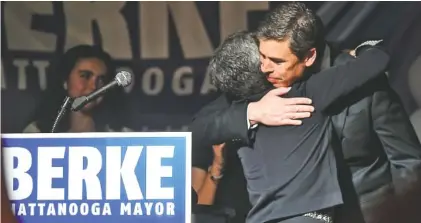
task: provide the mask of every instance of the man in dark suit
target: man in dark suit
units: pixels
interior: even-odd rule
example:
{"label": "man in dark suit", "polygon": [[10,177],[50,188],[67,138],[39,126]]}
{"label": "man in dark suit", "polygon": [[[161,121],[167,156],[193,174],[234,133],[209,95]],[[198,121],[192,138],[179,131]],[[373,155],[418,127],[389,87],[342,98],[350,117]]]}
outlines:
{"label": "man in dark suit", "polygon": [[[387,83],[386,75],[368,84],[356,93],[343,100],[343,104],[334,106],[332,110],[336,110],[337,115],[333,116],[333,120],[336,131],[342,141],[342,151],[345,161],[351,172],[354,185],[366,222],[385,222],[395,217],[386,214],[393,214],[394,206],[389,210],[382,205],[394,199],[395,186],[408,185],[409,183],[394,184],[394,182],[416,181],[421,167],[421,148],[412,126],[396,94]],[[261,123],[268,125],[283,125],[300,124],[298,119],[307,115],[309,107],[301,106],[291,100],[268,94],[252,106],[248,103],[233,103],[223,95],[201,110],[195,117],[191,126],[193,134],[193,148],[205,145],[219,144],[226,141],[233,140],[249,143],[249,135],[254,124]],[[274,60],[266,55],[262,55],[263,65],[275,69],[283,62]],[[324,51],[317,51],[319,60]],[[279,85],[278,80],[273,80],[273,85]],[[378,215],[380,209],[384,218]],[[346,61],[354,58],[345,58]],[[344,209],[349,211],[346,206]]]}
{"label": "man in dark suit", "polygon": [[[387,76],[383,75],[369,83],[356,94],[351,95],[344,100],[342,104],[352,104],[344,108],[339,103],[337,114],[332,117],[333,123],[342,143],[342,152],[345,160],[351,172],[355,190],[359,197],[360,206],[366,222],[399,222],[397,200],[396,195],[402,195],[413,185],[420,181],[421,165],[421,147],[418,139],[398,96],[388,83]],[[355,59],[347,54],[340,54],[335,60],[334,66]],[[368,45],[376,44],[376,41],[368,41],[357,47],[357,52]]]}

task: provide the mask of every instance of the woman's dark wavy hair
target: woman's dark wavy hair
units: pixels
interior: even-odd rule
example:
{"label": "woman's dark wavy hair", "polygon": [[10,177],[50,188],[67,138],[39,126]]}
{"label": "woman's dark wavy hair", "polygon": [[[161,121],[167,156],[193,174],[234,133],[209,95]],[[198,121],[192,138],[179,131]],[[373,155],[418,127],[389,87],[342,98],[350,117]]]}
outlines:
{"label": "woman's dark wavy hair", "polygon": [[[83,45],[79,45],[70,49],[55,60],[53,59],[51,68],[48,73],[51,81],[49,81],[47,90],[43,95],[42,100],[36,110],[31,122],[35,121],[41,132],[45,133],[50,132],[57,114],[64,100],[67,95],[67,91],[64,89],[63,85],[68,79],[71,72],[78,61],[82,59],[91,58],[96,58],[104,62],[107,68],[106,83],[114,79],[116,69],[113,61],[110,55],[99,46]],[[119,107],[114,103],[118,103],[117,96],[122,93],[122,89],[115,89],[115,90],[106,94],[102,102],[93,111],[95,122],[97,126],[97,130],[100,131],[108,124],[113,128],[119,128],[120,126],[116,123],[106,123],[107,116],[116,112],[115,109]],[[68,130],[69,126],[69,111],[63,118],[57,128],[57,132],[63,132]],[[113,118],[109,118],[109,120],[113,120]]]}
{"label": "woman's dark wavy hair", "polygon": [[253,34],[249,32],[242,31],[229,35],[215,51],[208,66],[207,71],[211,78],[212,84],[220,91],[226,94],[230,98],[234,100],[243,99],[262,92],[270,88],[271,84],[266,79],[264,74],[260,70],[260,58],[258,46]]}

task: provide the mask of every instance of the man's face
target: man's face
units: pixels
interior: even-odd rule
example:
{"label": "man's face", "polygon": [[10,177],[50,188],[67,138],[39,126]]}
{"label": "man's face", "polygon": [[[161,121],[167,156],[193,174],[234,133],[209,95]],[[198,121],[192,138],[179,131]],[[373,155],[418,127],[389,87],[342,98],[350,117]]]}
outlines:
{"label": "man's face", "polygon": [[[100,87],[104,86],[104,81],[106,78],[107,73],[107,69],[106,65],[102,60],[95,58],[84,58],[78,60],[71,72],[68,78],[67,83],[67,92],[69,97],[75,98],[88,95]],[[82,111],[90,111],[94,107],[95,107],[102,102],[103,97],[99,97],[99,98],[83,107]]]}
{"label": "man's face", "polygon": [[263,73],[265,73],[267,80],[275,87],[287,87],[291,86],[294,82],[303,76],[305,68],[311,66],[314,62],[316,54],[315,49],[310,50],[308,55],[301,61],[290,49],[290,44],[289,40],[283,41],[267,40],[259,39],[259,48],[261,65],[261,69]]}

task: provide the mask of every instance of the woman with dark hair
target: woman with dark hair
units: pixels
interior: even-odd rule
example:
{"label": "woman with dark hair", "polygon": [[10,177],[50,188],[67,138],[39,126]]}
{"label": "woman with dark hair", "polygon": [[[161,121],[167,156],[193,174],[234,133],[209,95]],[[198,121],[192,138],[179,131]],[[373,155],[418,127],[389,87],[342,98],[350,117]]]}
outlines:
{"label": "woman with dark hair", "polygon": [[[79,45],[70,49],[55,61],[54,65],[51,70],[51,84],[49,84],[46,94],[35,113],[33,120],[23,131],[25,133],[45,133],[50,132],[57,114],[66,96],[71,98],[75,98],[88,95],[97,89],[103,86],[114,79],[116,71],[111,56],[98,46],[83,45]],[[116,131],[131,131],[124,128],[118,123],[113,122],[113,120],[120,120],[115,117],[117,110],[122,105],[116,105],[120,101],[115,99],[123,92],[121,88],[107,93],[107,94],[88,104],[82,110],[75,112],[67,112],[56,128],[56,132],[93,132]]]}

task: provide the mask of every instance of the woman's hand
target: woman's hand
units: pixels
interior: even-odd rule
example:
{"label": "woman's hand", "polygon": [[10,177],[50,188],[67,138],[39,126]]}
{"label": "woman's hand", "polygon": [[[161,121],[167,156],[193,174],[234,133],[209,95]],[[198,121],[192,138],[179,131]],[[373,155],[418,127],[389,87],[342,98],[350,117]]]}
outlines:
{"label": "woman's hand", "polygon": [[221,144],[212,146],[213,148],[214,155],[213,164],[220,165],[218,166],[223,166],[224,162],[224,153],[225,143],[223,143]]}
{"label": "woman's hand", "polygon": [[218,184],[221,178],[222,180],[223,175],[222,171],[224,167],[224,151],[225,143],[221,144],[212,146],[214,155],[212,164],[209,167],[207,173],[202,169],[195,167],[192,168],[192,184],[194,188],[198,195],[198,204],[207,205],[213,205]]}

